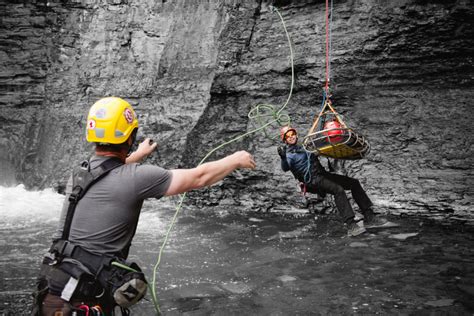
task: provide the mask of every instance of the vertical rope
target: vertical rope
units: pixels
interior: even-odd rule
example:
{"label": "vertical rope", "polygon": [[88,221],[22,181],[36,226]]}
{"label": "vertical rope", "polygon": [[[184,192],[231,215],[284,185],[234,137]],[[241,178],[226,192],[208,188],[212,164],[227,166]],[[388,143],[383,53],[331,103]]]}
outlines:
{"label": "vertical rope", "polygon": [[[331,67],[330,63],[331,59],[332,43],[332,28],[331,30],[332,23],[332,19],[333,13],[332,15],[333,5],[333,0],[331,0],[331,4],[329,7],[329,0],[326,0],[325,9],[326,7],[325,13],[326,35],[326,78],[324,90],[325,90],[327,94],[329,91],[329,85],[331,74]],[[329,21],[329,17],[330,15],[330,19]]]}
{"label": "vertical rope", "polygon": [[331,71],[332,71],[331,67],[332,53],[332,30],[333,12],[333,0],[331,0],[330,10],[329,33],[329,54],[328,52],[329,59],[328,63],[329,67],[328,74],[328,83],[331,79],[332,75]]}
{"label": "vertical rope", "polygon": [[325,3],[326,7],[325,13],[326,33],[326,75],[325,86],[325,90],[327,90],[329,86],[329,18],[328,14],[329,8],[329,0],[326,0]]}

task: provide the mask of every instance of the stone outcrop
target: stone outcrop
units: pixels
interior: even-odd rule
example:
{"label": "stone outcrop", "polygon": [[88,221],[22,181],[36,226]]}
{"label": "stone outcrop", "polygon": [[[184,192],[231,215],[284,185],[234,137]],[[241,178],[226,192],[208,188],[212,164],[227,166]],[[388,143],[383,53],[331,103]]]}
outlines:
{"label": "stone outcrop", "polygon": [[[89,155],[91,148],[83,139],[86,111],[100,97],[112,95],[124,97],[132,103],[138,112],[141,125],[140,134],[153,137],[161,145],[149,162],[169,167],[188,167],[196,164],[215,146],[253,129],[255,125],[247,117],[248,111],[258,104],[267,103],[280,107],[288,98],[291,76],[287,40],[280,20],[267,1],[139,1],[135,0],[15,1],[1,0],[0,5],[0,125],[0,179],[5,184],[24,183],[30,187],[63,186],[71,166]],[[373,150],[365,160],[338,163],[339,170],[359,178],[377,204],[392,213],[414,213],[468,220],[473,218],[473,174],[472,125],[474,9],[469,1],[448,2],[402,1],[382,2],[371,0],[335,2],[333,11],[331,80],[336,109],[346,117],[349,125],[362,132],[370,141]],[[236,149],[247,149],[256,156],[258,170],[237,172],[217,186],[191,194],[194,203],[240,210],[267,210],[291,203],[295,198],[296,181],[280,171],[275,141],[259,133],[219,150],[211,158],[216,158]],[[309,128],[321,102],[321,84],[325,78],[324,1],[273,1],[284,18],[294,49],[295,84],[292,97],[286,109],[295,125],[304,133]],[[269,135],[277,135],[277,126],[266,129]]]}

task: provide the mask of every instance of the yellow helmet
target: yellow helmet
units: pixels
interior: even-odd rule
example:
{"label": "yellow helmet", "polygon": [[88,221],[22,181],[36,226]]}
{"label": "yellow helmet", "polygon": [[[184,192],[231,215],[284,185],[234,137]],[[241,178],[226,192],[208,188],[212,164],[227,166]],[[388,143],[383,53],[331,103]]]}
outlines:
{"label": "yellow helmet", "polygon": [[90,108],[87,120],[86,137],[88,142],[93,142],[111,144],[120,144],[126,142],[129,137],[138,126],[138,121],[134,110],[128,102],[118,97],[107,97],[99,100]]}

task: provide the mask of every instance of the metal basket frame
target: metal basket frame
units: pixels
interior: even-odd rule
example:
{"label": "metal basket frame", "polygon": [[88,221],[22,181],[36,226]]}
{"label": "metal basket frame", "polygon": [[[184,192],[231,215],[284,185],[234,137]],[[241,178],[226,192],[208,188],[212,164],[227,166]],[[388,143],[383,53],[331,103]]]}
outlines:
{"label": "metal basket frame", "polygon": [[[304,139],[303,144],[304,147],[307,151],[332,158],[339,159],[346,159],[351,160],[364,158],[370,151],[370,145],[364,136],[356,132],[345,124],[340,115],[332,107],[330,99],[326,99],[323,107],[313,124],[310,130]],[[317,130],[320,122],[324,117],[333,115],[335,120],[342,126],[339,128],[334,128]]]}

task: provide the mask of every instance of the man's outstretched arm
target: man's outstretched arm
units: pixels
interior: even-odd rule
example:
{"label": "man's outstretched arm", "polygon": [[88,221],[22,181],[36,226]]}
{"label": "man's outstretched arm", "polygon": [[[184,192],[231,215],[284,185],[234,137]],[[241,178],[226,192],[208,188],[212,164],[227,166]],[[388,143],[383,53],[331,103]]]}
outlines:
{"label": "man's outstretched arm", "polygon": [[190,190],[202,188],[213,184],[219,181],[236,169],[242,168],[249,169],[254,169],[256,164],[251,154],[245,151],[238,151],[219,160],[208,162],[191,169],[177,169],[171,170],[172,176],[171,183],[165,195],[167,196],[180,194]]}

